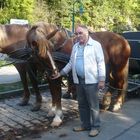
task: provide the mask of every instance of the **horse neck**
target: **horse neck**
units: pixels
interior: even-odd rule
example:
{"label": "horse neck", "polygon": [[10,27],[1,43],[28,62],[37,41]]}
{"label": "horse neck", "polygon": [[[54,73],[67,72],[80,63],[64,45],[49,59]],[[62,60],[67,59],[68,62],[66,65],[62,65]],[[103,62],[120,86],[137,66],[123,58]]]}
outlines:
{"label": "horse neck", "polygon": [[54,50],[57,50],[63,47],[64,46],[67,39],[67,35],[65,33],[61,32],[57,32],[50,40],[50,41],[52,45]]}
{"label": "horse neck", "polygon": [[58,50],[56,50],[62,53],[64,53],[70,55],[72,50],[73,44],[74,46],[74,42],[73,38],[70,38],[66,40],[65,41],[63,44],[64,45],[60,47],[60,50],[57,46]]}

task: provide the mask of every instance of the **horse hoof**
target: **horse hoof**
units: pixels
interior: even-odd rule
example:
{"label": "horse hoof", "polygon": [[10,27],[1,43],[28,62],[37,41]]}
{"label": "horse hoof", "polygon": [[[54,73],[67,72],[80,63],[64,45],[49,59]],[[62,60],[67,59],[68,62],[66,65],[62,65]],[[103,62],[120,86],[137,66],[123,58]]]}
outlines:
{"label": "horse hoof", "polygon": [[109,109],[110,105],[99,104],[100,111],[101,110],[107,111]]}
{"label": "horse hoof", "polygon": [[32,107],[31,111],[35,112],[33,111],[39,111],[41,107],[41,104],[36,104]]}
{"label": "horse hoof", "polygon": [[122,105],[119,103],[116,104],[108,109],[111,110],[109,111],[116,112],[120,110]]}
{"label": "horse hoof", "polygon": [[47,117],[54,117],[55,115],[56,114],[52,111],[49,111],[47,115]]}
{"label": "horse hoof", "polygon": [[62,123],[63,118],[64,118],[63,114],[60,115],[62,116],[56,115],[55,118],[53,120],[52,124],[51,122],[51,127],[59,127]]}
{"label": "horse hoof", "polygon": [[28,105],[28,100],[23,100],[17,104],[20,106],[24,106]]}
{"label": "horse hoof", "polygon": [[54,127],[52,128],[57,127],[58,127],[62,124],[62,120],[60,121],[54,121],[51,123],[51,127]]}

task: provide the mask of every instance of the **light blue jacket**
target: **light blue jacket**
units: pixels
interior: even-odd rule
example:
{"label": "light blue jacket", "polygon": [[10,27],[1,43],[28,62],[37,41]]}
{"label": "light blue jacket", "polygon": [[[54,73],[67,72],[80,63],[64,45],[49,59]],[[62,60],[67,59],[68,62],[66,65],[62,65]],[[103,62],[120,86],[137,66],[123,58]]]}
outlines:
{"label": "light blue jacket", "polygon": [[[105,64],[103,51],[100,43],[94,40],[90,37],[84,49],[84,63],[85,79],[85,83],[88,84],[98,83],[100,81],[105,81],[106,70],[105,69]],[[63,73],[68,74],[72,69],[72,72],[74,83],[78,84],[79,82],[76,72],[75,66],[76,62],[76,59],[78,48],[79,43],[76,43],[73,47],[71,55],[69,62],[62,70]]]}

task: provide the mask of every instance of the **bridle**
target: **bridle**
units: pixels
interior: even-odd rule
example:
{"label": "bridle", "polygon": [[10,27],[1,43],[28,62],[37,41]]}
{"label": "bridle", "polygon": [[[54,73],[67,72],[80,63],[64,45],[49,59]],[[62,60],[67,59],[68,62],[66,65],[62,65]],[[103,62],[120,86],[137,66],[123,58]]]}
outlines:
{"label": "bridle", "polygon": [[[73,36],[74,35],[69,35],[68,30],[62,27],[55,33],[60,32],[64,31],[64,32],[66,35],[66,37],[63,43],[58,46],[56,45],[58,44],[54,44],[54,49],[53,50],[54,52],[59,51],[65,47],[68,40],[71,39],[73,39],[72,38]],[[74,41],[72,40],[72,41],[74,45]]]}
{"label": "bridle", "polygon": [[[54,59],[56,60],[58,58],[60,60],[58,57],[59,55],[60,57],[60,55],[59,51],[65,47],[67,42],[71,37],[68,32],[69,31],[64,28],[63,27],[59,28],[54,29],[54,31],[53,31],[47,36],[44,34],[43,34],[46,38],[50,44],[53,44],[53,48],[49,48],[46,53],[47,53],[47,55],[49,58],[50,62],[52,66],[52,69],[47,66],[47,62],[42,61],[38,54],[39,52],[40,51],[35,48],[34,49],[33,52],[34,50],[34,54],[32,53],[31,52],[31,56],[36,58],[41,63],[42,67],[46,68],[45,69],[45,73],[47,74],[47,77],[50,77],[50,73],[54,74],[58,73],[58,69],[56,65],[55,64]],[[65,37],[61,44],[58,43],[60,42],[56,42],[54,45],[54,42],[51,40],[49,39],[54,36],[58,33],[59,33],[63,32],[65,33]],[[27,47],[31,47],[33,49],[32,47],[30,46]],[[67,58],[66,59],[69,57],[67,56],[66,56]],[[65,55],[63,54],[62,54],[63,56]],[[50,45],[49,47],[51,47]]]}

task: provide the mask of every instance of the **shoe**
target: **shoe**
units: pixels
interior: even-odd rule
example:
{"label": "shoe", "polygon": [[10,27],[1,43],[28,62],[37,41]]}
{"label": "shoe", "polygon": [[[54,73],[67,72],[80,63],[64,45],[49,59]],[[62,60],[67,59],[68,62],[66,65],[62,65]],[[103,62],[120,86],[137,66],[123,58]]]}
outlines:
{"label": "shoe", "polygon": [[98,129],[92,129],[89,133],[90,138],[91,137],[94,137],[98,135],[100,132]]}
{"label": "shoe", "polygon": [[86,131],[91,130],[86,128],[85,128],[81,126],[76,126],[78,127],[74,127],[73,130],[73,131],[78,132],[82,131]]}

